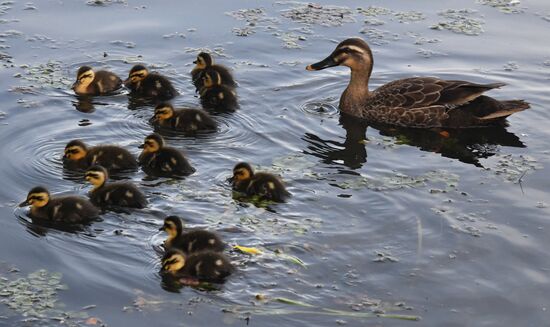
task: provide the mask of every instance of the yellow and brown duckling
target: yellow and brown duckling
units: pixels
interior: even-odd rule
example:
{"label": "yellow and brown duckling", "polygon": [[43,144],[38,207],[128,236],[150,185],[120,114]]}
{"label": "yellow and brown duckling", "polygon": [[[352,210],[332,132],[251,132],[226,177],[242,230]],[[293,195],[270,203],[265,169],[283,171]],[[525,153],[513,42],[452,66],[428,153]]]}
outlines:
{"label": "yellow and brown duckling", "polygon": [[481,95],[487,91],[504,86],[504,83],[479,84],[457,80],[444,80],[432,77],[416,77],[397,80],[381,86],[375,90],[370,91],[368,85],[373,66],[373,56],[371,50],[366,42],[358,38],[350,38],[340,43],[328,57],[321,61],[306,67],[307,70],[319,70],[335,66],[348,66],[351,70],[351,78],[349,84],[341,96],[339,107],[342,112],[370,122],[407,127],[422,128],[442,127],[459,128],[481,127],[496,123],[503,122],[505,118],[515,113],[530,108],[529,104],[522,100],[499,101],[487,96]]}
{"label": "yellow and brown duckling", "polygon": [[77,95],[84,95],[93,96],[111,94],[122,87],[122,80],[115,74],[111,72],[102,70],[95,72],[90,66],[82,66],[77,73],[77,79],[72,88]]}
{"label": "yellow and brown duckling", "polygon": [[218,252],[206,251],[194,253],[187,256],[181,251],[176,249],[169,249],[162,258],[162,263],[161,274],[167,274],[173,277],[180,278],[193,279],[202,282],[222,283],[232,273],[234,269],[228,258],[223,254]]}
{"label": "yellow and brown duckling", "polygon": [[220,74],[221,82],[224,85],[230,88],[234,88],[237,86],[229,69],[221,65],[215,64],[213,59],[211,55],[204,52],[198,53],[196,60],[192,63],[197,64],[191,72],[192,79],[197,91],[200,91],[204,85],[203,74],[206,69],[212,69],[216,71]]}
{"label": "yellow and brown duckling", "polygon": [[106,183],[108,179],[108,172],[104,167],[96,165],[88,169],[85,174],[85,179],[94,186],[90,194],[91,203],[99,207],[112,206],[116,206],[134,208],[145,208],[147,205],[147,200],[143,192],[138,189],[133,183],[125,181],[126,182],[118,182]]}
{"label": "yellow and brown duckling", "polygon": [[278,202],[284,202],[286,198],[290,196],[290,194],[286,189],[280,178],[272,174],[263,172],[257,172],[255,173],[251,165],[245,162],[240,162],[233,169],[233,175],[230,179],[232,186],[235,191],[247,194],[249,196],[258,196],[262,199]]}
{"label": "yellow and brown duckling", "polygon": [[184,108],[180,109],[176,109],[170,104],[164,103],[157,106],[155,109],[154,115],[151,120],[152,124],[156,127],[187,133],[194,133],[200,131],[214,131],[217,127],[216,123],[207,112],[199,109]]}
{"label": "yellow and brown duckling", "polygon": [[124,85],[130,89],[133,94],[142,97],[166,100],[171,99],[178,95],[178,93],[169,80],[164,76],[157,73],[149,72],[145,66],[141,65],[136,65],[130,70],[128,78],[124,81]]}
{"label": "yellow and brown duckling", "polygon": [[234,111],[238,108],[237,95],[233,89],[222,84],[222,79],[220,74],[218,71],[208,68],[203,73],[203,86],[200,92],[201,103],[204,108],[222,112]]}
{"label": "yellow and brown duckling", "polygon": [[164,231],[168,234],[168,238],[164,241],[164,246],[166,250],[173,249],[178,249],[186,254],[190,254],[196,252],[207,251],[220,252],[224,250],[225,245],[218,235],[210,231],[199,229],[194,229],[186,231],[183,230],[183,224],[180,218],[176,216],[169,216],[165,218],[163,226],[158,231]]}
{"label": "yellow and brown duckling", "polygon": [[76,196],[51,197],[49,191],[44,187],[38,186],[30,190],[25,201],[18,205],[21,207],[29,205],[31,206],[29,214],[31,218],[45,221],[61,223],[85,223],[95,219],[99,216],[100,210],[96,207],[87,199]]}
{"label": "yellow and brown duckling", "polygon": [[80,140],[71,140],[66,146],[64,152],[63,161],[66,168],[73,169],[86,169],[94,165],[100,165],[104,167],[110,172],[136,169],[138,165],[135,156],[125,149],[114,145],[100,145],[91,147],[87,147],[85,143]]}
{"label": "yellow and brown duckling", "polygon": [[148,175],[158,177],[178,177],[190,175],[196,171],[189,163],[182,152],[174,148],[165,146],[165,141],[159,134],[153,133],[146,137],[142,146],[143,150],[138,159],[143,171]]}

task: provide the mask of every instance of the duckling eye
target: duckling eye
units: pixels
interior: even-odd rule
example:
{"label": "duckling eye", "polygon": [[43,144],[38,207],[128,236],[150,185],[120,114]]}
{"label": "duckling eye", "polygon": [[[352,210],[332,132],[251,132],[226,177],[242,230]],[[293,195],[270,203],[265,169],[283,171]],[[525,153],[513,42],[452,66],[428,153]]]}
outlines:
{"label": "duckling eye", "polygon": [[93,76],[90,74],[84,74],[86,75],[82,75],[79,79],[79,81],[83,81],[82,80],[87,78],[91,78]]}

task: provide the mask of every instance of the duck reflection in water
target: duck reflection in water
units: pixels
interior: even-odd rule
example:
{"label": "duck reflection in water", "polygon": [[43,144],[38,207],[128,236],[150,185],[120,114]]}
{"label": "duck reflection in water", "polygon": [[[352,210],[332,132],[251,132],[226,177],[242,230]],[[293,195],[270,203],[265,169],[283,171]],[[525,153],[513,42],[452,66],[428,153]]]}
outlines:
{"label": "duck reflection in water", "polygon": [[306,133],[303,138],[308,144],[307,148],[304,153],[320,158],[323,163],[331,164],[337,162],[351,169],[359,169],[367,162],[366,137],[367,126],[377,129],[380,135],[394,137],[397,143],[418,147],[422,151],[438,153],[445,157],[455,159],[465,163],[481,167],[480,159],[488,158],[498,153],[500,146],[517,147],[525,147],[518,136],[506,130],[506,125],[504,124],[487,127],[470,129],[426,129],[406,128],[369,123],[341,112],[339,123],[346,131],[346,137],[344,141],[323,139],[312,133]]}

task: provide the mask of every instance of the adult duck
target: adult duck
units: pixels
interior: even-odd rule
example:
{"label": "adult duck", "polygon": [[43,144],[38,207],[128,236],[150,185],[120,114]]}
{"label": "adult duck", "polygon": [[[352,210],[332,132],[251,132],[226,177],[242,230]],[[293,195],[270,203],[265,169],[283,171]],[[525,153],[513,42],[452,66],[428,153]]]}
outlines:
{"label": "adult duck", "polygon": [[457,80],[444,80],[433,77],[416,77],[397,80],[381,86],[375,90],[370,91],[368,85],[373,66],[373,56],[371,50],[366,42],[358,38],[350,38],[340,43],[332,53],[324,60],[307,66],[306,70],[320,70],[335,66],[348,66],[351,70],[351,79],[348,86],[341,96],[339,105],[341,112],[372,122],[406,127],[423,128],[445,127],[452,128],[465,128],[480,127],[503,122],[505,118],[515,113],[530,108],[529,104],[522,100],[499,101],[490,97],[482,95],[486,91],[504,86],[504,83],[479,84]]}

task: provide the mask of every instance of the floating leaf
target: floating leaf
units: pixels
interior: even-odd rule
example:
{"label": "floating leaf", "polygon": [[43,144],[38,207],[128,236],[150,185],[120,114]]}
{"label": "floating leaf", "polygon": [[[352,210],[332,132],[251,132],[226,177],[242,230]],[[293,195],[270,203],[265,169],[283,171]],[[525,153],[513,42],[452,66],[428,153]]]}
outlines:
{"label": "floating leaf", "polygon": [[301,306],[306,307],[314,307],[313,305],[303,302],[286,298],[282,297],[279,297],[275,298],[275,301],[286,304],[293,305]]}
{"label": "floating leaf", "polygon": [[253,255],[257,255],[262,254],[262,251],[256,248],[251,247],[247,247],[236,245],[233,248],[243,253]]}

